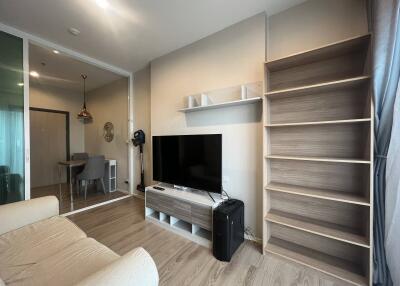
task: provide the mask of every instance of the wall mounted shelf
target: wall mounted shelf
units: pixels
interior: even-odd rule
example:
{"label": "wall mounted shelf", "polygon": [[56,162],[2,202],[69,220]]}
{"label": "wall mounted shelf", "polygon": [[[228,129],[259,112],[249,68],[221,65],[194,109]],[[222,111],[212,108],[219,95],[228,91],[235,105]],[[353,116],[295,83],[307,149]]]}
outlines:
{"label": "wall mounted shelf", "polygon": [[220,103],[207,105],[208,106],[196,106],[196,107],[180,109],[179,111],[184,113],[198,111],[212,109],[222,108],[235,106],[242,105],[257,103],[262,101],[262,97],[253,97],[255,98],[251,98],[240,100],[232,101]]}
{"label": "wall mounted shelf", "polygon": [[262,102],[262,82],[255,82],[215,90],[204,92],[197,94],[191,95],[187,97],[187,107],[179,110],[181,112],[185,113],[212,109],[232,107],[235,106],[252,104]]}

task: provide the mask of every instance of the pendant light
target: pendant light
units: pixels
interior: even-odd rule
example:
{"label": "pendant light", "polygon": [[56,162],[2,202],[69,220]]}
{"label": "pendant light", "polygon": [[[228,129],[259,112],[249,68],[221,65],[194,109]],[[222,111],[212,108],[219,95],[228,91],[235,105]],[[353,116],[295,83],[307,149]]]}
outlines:
{"label": "pendant light", "polygon": [[93,119],[91,114],[87,111],[86,106],[86,96],[85,87],[85,83],[87,76],[87,75],[82,74],[81,76],[83,79],[83,91],[84,101],[83,106],[81,110],[78,115],[77,114],[78,119],[85,121],[90,121]]}

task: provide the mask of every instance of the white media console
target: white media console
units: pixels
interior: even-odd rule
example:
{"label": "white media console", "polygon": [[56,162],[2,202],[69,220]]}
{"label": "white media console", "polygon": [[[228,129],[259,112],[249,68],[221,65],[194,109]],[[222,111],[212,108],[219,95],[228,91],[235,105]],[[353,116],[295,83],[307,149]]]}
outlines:
{"label": "white media console", "polygon": [[209,195],[205,192],[193,190],[179,190],[166,186],[162,185],[163,191],[154,189],[154,186],[146,187],[145,192],[145,215],[146,219],[156,223],[164,228],[168,229],[206,247],[212,247],[212,218],[213,210],[223,199],[218,195],[213,195],[215,202],[213,202]]}

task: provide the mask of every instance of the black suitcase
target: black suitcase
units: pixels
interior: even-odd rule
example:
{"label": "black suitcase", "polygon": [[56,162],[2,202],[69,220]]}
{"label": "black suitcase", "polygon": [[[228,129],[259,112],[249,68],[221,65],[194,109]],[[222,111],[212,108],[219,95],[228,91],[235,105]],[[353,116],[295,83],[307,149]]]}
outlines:
{"label": "black suitcase", "polygon": [[229,199],[218,206],[213,212],[213,251],[214,257],[221,261],[230,261],[234,253],[244,240],[244,204],[242,201],[234,199]]}

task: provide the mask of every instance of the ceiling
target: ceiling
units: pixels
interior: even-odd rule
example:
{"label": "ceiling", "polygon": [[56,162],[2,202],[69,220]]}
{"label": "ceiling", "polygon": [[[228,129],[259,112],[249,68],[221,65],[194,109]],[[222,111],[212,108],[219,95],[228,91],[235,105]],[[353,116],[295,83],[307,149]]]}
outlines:
{"label": "ceiling", "polygon": [[[270,15],[277,13],[305,1],[305,0],[159,0],[70,0],[66,1],[42,0],[0,0],[0,22],[17,28],[105,62],[130,71],[135,71],[146,65],[149,61],[189,44],[247,18],[265,11]],[[81,30],[80,35],[74,36],[66,31],[71,27]],[[101,8],[95,1],[108,1],[108,8]]]}
{"label": "ceiling", "polygon": [[37,45],[30,44],[29,49],[29,67],[30,71],[35,71],[40,74],[38,78],[30,76],[30,83],[51,86],[77,92],[83,92],[83,79],[81,78],[81,74],[87,75],[86,84],[86,90],[89,91],[112,82],[123,77],[106,70],[101,69],[95,66],[77,60],[67,55],[61,53],[55,54],[52,49],[45,48]]}

